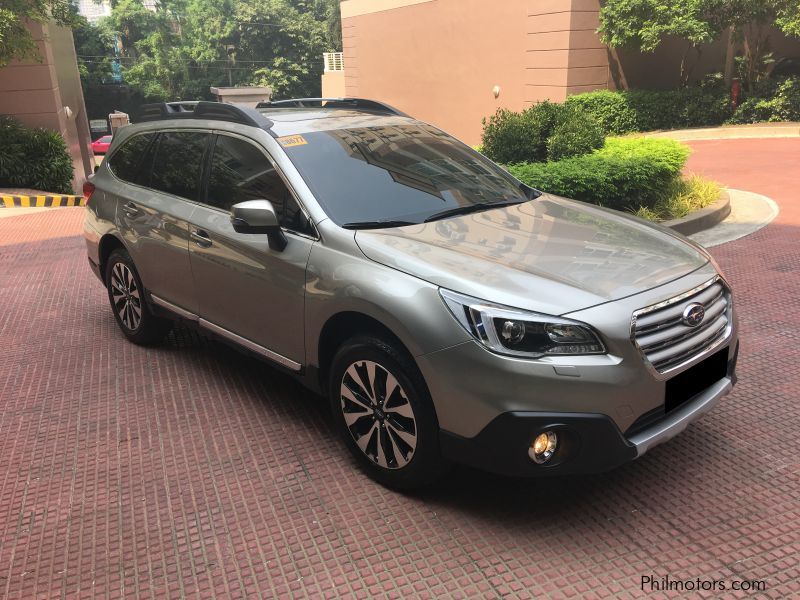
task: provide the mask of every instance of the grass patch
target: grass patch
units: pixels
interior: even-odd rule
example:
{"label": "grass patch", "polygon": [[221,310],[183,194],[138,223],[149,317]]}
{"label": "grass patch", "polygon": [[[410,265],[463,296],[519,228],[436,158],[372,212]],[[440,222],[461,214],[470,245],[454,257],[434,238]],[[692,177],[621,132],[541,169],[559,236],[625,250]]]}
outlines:
{"label": "grass patch", "polygon": [[722,192],[722,188],[717,182],[695,175],[685,179],[680,179],[673,184],[668,196],[651,207],[641,206],[633,213],[638,217],[657,222],[680,218],[684,217],[690,213],[706,207],[718,200]]}

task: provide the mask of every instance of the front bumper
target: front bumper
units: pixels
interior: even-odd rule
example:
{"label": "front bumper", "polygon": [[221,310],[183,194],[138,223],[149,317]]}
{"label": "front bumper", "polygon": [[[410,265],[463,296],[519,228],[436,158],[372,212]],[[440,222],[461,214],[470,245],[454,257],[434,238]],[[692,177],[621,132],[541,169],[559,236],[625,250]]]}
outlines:
{"label": "front bumper", "polygon": [[[626,436],[608,415],[589,413],[564,413],[511,411],[499,415],[474,437],[467,438],[442,430],[440,442],[443,455],[450,460],[500,474],[516,476],[538,476],[601,472],[610,470],[643,455],[649,450],[677,435],[711,409],[721,398],[729,393],[736,381],[735,371],[738,354],[738,343],[727,364],[727,375],[667,414]],[[551,462],[539,466],[529,459],[527,451],[536,435],[547,430],[558,432],[559,447]]]}

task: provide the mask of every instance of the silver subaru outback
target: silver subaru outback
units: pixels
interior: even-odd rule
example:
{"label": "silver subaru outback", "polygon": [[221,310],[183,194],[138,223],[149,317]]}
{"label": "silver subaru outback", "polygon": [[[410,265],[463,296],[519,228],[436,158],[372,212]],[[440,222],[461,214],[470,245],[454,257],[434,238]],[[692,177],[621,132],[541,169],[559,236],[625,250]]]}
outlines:
{"label": "silver subaru outback", "polygon": [[632,460],[679,433],[733,388],[738,347],[736,322],[730,288],[709,253],[680,235],[627,215],[533,190],[481,155],[440,130],[381,103],[358,99],[307,99],[259,104],[256,109],[206,102],[147,105],[138,124],[121,128],[99,170],[87,185],[86,238],[90,266],[106,286],[112,312],[123,334],[135,344],[161,341],[176,320],[186,321],[274,364],[329,398],[337,428],[358,462],[376,481],[405,490],[432,482],[452,461],[503,474],[531,476],[605,471]]}

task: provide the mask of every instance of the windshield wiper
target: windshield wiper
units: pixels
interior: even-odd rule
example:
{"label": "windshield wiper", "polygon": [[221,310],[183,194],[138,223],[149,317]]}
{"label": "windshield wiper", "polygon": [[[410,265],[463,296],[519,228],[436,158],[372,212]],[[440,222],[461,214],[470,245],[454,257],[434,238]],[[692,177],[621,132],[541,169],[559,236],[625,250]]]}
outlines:
{"label": "windshield wiper", "polygon": [[397,227],[420,224],[417,222],[398,220],[378,220],[374,221],[369,221],[345,223],[341,226],[346,229],[373,229]]}
{"label": "windshield wiper", "polygon": [[445,218],[464,215],[476,212],[486,211],[490,210],[524,203],[529,200],[514,200],[509,201],[461,206],[436,213],[425,219],[425,223],[438,220]]}

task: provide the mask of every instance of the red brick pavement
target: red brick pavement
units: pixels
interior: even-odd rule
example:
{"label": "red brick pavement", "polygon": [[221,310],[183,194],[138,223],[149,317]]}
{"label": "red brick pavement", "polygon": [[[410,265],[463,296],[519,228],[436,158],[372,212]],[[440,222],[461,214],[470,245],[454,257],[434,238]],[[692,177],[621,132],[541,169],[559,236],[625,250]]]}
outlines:
{"label": "red brick pavement", "polygon": [[0,596],[17,597],[453,597],[638,597],[641,575],[732,580],[765,578],[771,598],[800,597],[800,349],[800,204],[800,140],[698,142],[690,166],[735,187],[768,194],[782,205],[777,222],[749,237],[713,250],[733,283],[742,323],[741,381],[735,391],[701,422],[640,460],[606,475],[532,481],[507,480],[461,468],[436,488],[416,497],[396,494],[367,481],[335,439],[322,402],[270,368],[181,329],[162,348],[141,349],[126,342],[116,328],[100,285],[89,272],[80,236],[81,208],[0,219]]}

